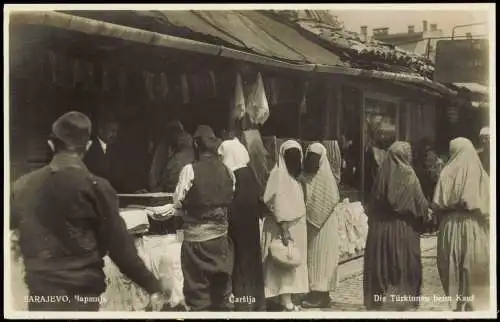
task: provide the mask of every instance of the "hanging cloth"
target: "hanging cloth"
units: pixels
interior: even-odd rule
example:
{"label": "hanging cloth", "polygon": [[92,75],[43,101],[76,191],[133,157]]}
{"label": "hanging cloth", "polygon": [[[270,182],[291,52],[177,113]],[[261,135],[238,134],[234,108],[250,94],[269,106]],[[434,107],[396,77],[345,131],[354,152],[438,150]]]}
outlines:
{"label": "hanging cloth", "polygon": [[189,93],[189,88],[187,76],[186,74],[182,74],[181,77],[181,85],[183,101],[184,104],[188,104],[190,102]]}
{"label": "hanging cloth", "polygon": [[309,82],[306,82],[305,85],[303,94],[302,99],[300,105],[300,114],[303,115],[307,114],[308,110],[307,105],[307,95],[309,86]]}
{"label": "hanging cloth", "polygon": [[242,134],[242,142],[245,146],[247,150],[250,157],[250,166],[253,171],[256,178],[261,188],[261,193],[263,193],[269,176],[270,170],[269,163],[269,154],[265,147],[261,136],[259,130],[255,129],[251,129],[249,130],[245,130]]}
{"label": "hanging cloth", "polygon": [[82,63],[79,58],[75,58],[72,62],[72,76],[73,74],[72,81],[73,87],[75,87],[80,83],[83,81],[82,64]]}
{"label": "hanging cloth", "polygon": [[57,71],[56,73],[57,67],[57,56],[55,52],[51,50],[50,49],[47,53],[50,69],[51,81],[54,85],[57,81]]}
{"label": "hanging cloth", "polygon": [[118,75],[118,81],[119,89],[123,95],[124,92],[125,93],[127,82],[127,73],[124,69],[120,69]]}
{"label": "hanging cloth", "polygon": [[85,88],[90,91],[94,89],[94,76],[95,72],[94,68],[94,63],[90,61],[86,63],[85,76]]}
{"label": "hanging cloth", "polygon": [[211,84],[212,94],[212,98],[216,98],[217,96],[217,87],[215,73],[212,71],[208,71],[209,76]]}
{"label": "hanging cloth", "polygon": [[103,64],[102,67],[102,72],[101,76],[102,78],[101,83],[103,93],[104,92],[106,92],[110,90],[109,75],[109,67],[107,64]]}
{"label": "hanging cloth", "polygon": [[327,157],[330,164],[331,169],[337,183],[340,184],[341,180],[341,174],[342,160],[341,151],[339,146],[338,141],[330,140],[325,140],[322,142],[327,152]]}
{"label": "hanging cloth", "polygon": [[250,121],[254,124],[262,125],[266,122],[269,116],[269,109],[268,102],[266,97],[264,85],[262,76],[259,72],[257,76],[256,82],[250,95],[246,105],[246,113],[249,115]]}
{"label": "hanging cloth", "polygon": [[148,98],[152,101],[154,100],[153,83],[152,85],[153,78],[153,74],[147,71],[144,71],[143,74],[144,81],[146,92],[148,96]]}
{"label": "hanging cloth", "polygon": [[242,119],[244,116],[246,111],[246,107],[245,96],[243,89],[243,84],[241,76],[238,72],[236,78],[235,90],[234,99],[234,103],[232,119],[233,120],[237,119],[238,120]]}
{"label": "hanging cloth", "polygon": [[166,99],[169,93],[169,87],[168,80],[166,74],[162,72],[160,74],[161,92],[160,93],[162,98],[165,99]]}

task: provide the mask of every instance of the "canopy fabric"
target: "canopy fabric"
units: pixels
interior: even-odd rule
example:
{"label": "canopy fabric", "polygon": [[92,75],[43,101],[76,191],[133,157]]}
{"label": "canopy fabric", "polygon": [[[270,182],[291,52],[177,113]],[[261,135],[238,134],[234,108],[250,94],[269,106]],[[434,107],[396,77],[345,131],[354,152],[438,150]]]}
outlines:
{"label": "canopy fabric", "polygon": [[258,54],[279,59],[301,63],[306,63],[307,59],[284,44],[278,41],[261,29],[250,20],[244,16],[232,11],[228,12],[224,11],[195,11],[199,16],[213,26],[234,38],[240,39],[244,43],[246,48]]}
{"label": "canopy fabric", "polygon": [[488,95],[489,91],[489,90],[487,86],[476,83],[453,83],[455,86],[464,88],[472,92],[473,92],[481,94]]}
{"label": "canopy fabric", "polygon": [[192,11],[176,10],[172,10],[168,11],[162,11],[158,12],[161,13],[169,23],[179,28],[183,28],[202,34],[211,36],[217,38],[221,39],[227,43],[240,48],[246,48],[245,44],[238,38],[233,37],[217,29],[203,19],[196,13]]}
{"label": "canopy fabric", "polygon": [[[305,57],[287,47],[256,26],[249,18],[233,15],[229,18],[216,23],[214,19],[222,18],[221,13],[215,13],[211,11],[203,12],[203,16],[207,21],[214,22],[214,27],[240,40],[255,53],[199,41],[173,36],[167,34],[145,30],[77,16],[69,14],[51,11],[16,11],[10,13],[8,17],[10,25],[36,25],[62,29],[92,35],[96,35],[162,47],[199,53],[208,55],[219,56],[287,69],[332,74],[338,74],[382,79],[415,84],[425,86],[443,94],[456,95],[454,91],[439,83],[430,81],[424,78],[396,73],[356,69],[345,66],[311,63],[307,63]],[[244,32],[236,34],[237,26],[243,27]],[[224,21],[229,21],[228,26],[224,25]],[[266,52],[261,55],[256,51]],[[291,63],[290,60],[297,60]],[[188,25],[184,21],[184,26]]]}
{"label": "canopy fabric", "polygon": [[279,41],[292,47],[294,51],[298,52],[307,59],[310,63],[329,65],[341,65],[342,63],[339,57],[328,50],[307,39],[299,33],[296,29],[289,27],[258,12],[254,11],[238,11],[238,13],[248,18],[267,33]]}

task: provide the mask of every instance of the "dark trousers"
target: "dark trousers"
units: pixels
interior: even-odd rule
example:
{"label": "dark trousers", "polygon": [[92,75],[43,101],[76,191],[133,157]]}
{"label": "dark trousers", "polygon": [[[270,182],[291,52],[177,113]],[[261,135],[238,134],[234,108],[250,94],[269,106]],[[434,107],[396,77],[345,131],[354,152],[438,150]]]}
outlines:
{"label": "dark trousers", "polygon": [[100,306],[99,300],[100,294],[93,293],[86,291],[80,291],[66,289],[62,286],[44,282],[37,282],[28,284],[29,293],[28,302],[28,311],[76,311],[98,311]]}
{"label": "dark trousers", "polygon": [[233,244],[227,236],[226,236],[202,242],[192,242],[184,241],[181,250],[181,261],[184,280],[184,285],[183,290],[186,303],[192,311],[227,311],[232,310],[232,305],[230,301],[232,279],[231,278],[234,260]]}

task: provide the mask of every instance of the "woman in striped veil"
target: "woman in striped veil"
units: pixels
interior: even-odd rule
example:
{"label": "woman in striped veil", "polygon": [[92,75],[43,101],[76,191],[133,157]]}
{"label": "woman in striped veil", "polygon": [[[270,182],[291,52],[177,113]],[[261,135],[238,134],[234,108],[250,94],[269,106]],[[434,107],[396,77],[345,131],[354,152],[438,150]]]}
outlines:
{"label": "woman in striped veil", "polygon": [[308,254],[307,258],[310,292],[302,303],[303,308],[311,308],[328,307],[330,303],[329,292],[335,289],[337,282],[337,267],[339,259],[339,246],[337,220],[332,214],[340,199],[338,187],[328,161],[326,148],[321,143],[313,143],[308,148],[305,159],[303,179],[305,183],[306,199],[306,216],[308,225]]}

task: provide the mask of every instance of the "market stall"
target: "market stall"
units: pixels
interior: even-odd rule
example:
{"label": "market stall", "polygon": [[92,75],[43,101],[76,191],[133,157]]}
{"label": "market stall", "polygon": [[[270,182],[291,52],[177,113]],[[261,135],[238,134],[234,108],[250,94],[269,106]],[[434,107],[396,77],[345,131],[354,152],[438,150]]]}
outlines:
{"label": "market stall", "polygon": [[[166,235],[147,235],[151,220],[167,220],[175,215],[171,206],[171,194],[158,193],[153,194],[121,195],[120,202],[124,206],[120,210],[120,214],[125,223],[130,234],[134,237],[139,256],[144,262],[147,268],[165,285],[171,290],[170,294],[166,294],[164,310],[174,310],[183,306],[183,280],[180,254],[182,238],[182,232]],[[102,296],[103,300],[101,304],[100,311],[144,311],[149,310],[149,294],[144,290],[121,273],[119,269],[108,256],[104,256],[104,269],[107,287]],[[13,307],[17,310],[23,311],[27,310],[27,304],[26,297],[30,294],[24,281],[24,263],[17,250],[11,250],[11,278]],[[17,242],[13,240],[13,246]]]}
{"label": "market stall", "polygon": [[[166,193],[147,193],[143,194],[119,194],[120,208],[120,214],[126,223],[128,231],[134,236],[138,253],[148,268],[163,284],[168,286],[171,290],[166,299],[166,310],[174,309],[183,303],[183,280],[180,254],[182,239],[182,234],[180,230],[177,234],[157,235],[148,234],[150,224],[155,221],[172,220],[176,214],[172,204],[172,194]],[[103,296],[106,300],[100,308],[104,311],[144,311],[149,309],[149,295],[144,290],[124,276],[110,258],[106,256],[104,260],[104,271],[106,275],[107,288]]]}

